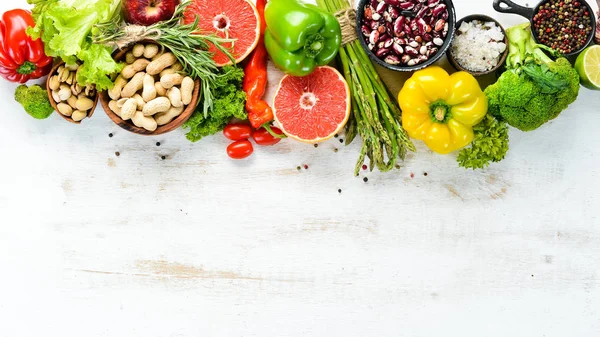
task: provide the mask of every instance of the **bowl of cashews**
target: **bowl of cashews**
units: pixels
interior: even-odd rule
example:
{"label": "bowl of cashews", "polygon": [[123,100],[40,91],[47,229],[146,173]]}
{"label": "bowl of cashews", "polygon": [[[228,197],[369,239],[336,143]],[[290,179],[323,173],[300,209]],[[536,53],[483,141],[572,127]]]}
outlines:
{"label": "bowl of cashews", "polygon": [[140,135],[159,135],[175,130],[191,117],[198,103],[200,84],[199,79],[195,80],[183,73],[183,66],[171,52],[150,41],[143,41],[118,51],[114,55],[115,60],[126,64],[114,81],[114,88],[99,93],[100,101],[108,117],[123,129]]}

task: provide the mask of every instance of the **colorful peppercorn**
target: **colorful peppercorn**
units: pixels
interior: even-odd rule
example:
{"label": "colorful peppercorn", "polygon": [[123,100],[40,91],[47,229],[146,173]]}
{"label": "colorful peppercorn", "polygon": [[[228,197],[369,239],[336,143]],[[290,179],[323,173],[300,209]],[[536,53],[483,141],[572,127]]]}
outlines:
{"label": "colorful peppercorn", "polygon": [[539,6],[537,13],[533,16],[533,24],[534,32],[539,42],[552,48],[564,54],[568,54],[576,51],[582,48],[586,43],[589,37],[593,33],[592,20],[591,15],[587,7],[579,1],[567,0],[548,0]]}

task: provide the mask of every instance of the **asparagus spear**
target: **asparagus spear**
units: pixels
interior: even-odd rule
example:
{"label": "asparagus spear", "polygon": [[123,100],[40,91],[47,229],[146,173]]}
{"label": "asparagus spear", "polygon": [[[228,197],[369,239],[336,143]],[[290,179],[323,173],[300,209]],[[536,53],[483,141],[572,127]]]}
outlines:
{"label": "asparagus spear", "polygon": [[[356,40],[341,47],[338,57],[338,62],[351,91],[352,112],[346,128],[346,145],[350,144],[358,134],[362,138],[363,143],[355,169],[354,175],[358,175],[365,159],[369,158],[371,171],[376,167],[383,172],[389,171],[396,167],[399,160],[404,160],[408,151],[415,151],[415,148],[401,125],[401,112],[398,106],[392,98],[389,91],[379,76],[365,51],[357,40]],[[334,14],[340,11],[349,9],[351,5],[347,0],[317,0],[318,6]]]}

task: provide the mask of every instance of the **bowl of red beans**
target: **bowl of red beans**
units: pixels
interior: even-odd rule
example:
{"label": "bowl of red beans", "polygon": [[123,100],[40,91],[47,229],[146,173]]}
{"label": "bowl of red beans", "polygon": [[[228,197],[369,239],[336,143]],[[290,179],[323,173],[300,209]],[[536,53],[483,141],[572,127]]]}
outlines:
{"label": "bowl of red beans", "polygon": [[595,16],[592,7],[584,0],[542,0],[536,7],[531,8],[518,5],[509,0],[494,0],[494,9],[499,12],[503,13],[518,14],[530,20],[532,32],[536,42],[547,46],[567,56],[573,56],[584,50],[592,41],[594,37],[596,22]]}

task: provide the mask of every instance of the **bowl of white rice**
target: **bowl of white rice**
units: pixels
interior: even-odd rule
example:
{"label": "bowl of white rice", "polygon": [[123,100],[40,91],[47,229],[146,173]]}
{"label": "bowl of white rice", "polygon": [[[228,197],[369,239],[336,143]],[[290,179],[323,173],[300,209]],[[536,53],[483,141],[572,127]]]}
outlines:
{"label": "bowl of white rice", "polygon": [[461,71],[465,71],[475,76],[483,76],[494,72],[500,68],[505,62],[508,52],[508,43],[505,30],[498,21],[488,16],[476,14],[465,17],[458,21],[456,27],[455,37],[447,51],[447,56],[450,63],[457,69]]}

